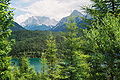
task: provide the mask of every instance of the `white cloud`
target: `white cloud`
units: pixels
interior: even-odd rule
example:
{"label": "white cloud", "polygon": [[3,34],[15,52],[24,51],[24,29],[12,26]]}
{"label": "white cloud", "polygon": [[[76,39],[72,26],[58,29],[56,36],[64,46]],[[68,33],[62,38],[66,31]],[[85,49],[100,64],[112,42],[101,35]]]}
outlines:
{"label": "white cloud", "polygon": [[30,2],[32,0],[22,0],[20,1],[26,2]]}
{"label": "white cloud", "polygon": [[[21,9],[21,11],[25,11],[26,13],[25,15],[21,15],[17,17],[16,18],[17,22],[19,22],[19,23],[23,20],[23,22],[26,18],[32,16],[27,14],[28,13],[29,13],[33,15],[34,16],[47,16],[51,18],[53,18],[59,20],[63,17],[68,16],[74,9],[75,11],[75,9],[80,11],[81,7],[80,9],[81,6],[86,6],[90,4],[90,0],[39,0],[37,1],[29,6],[28,6],[23,9]],[[25,1],[29,1],[31,0],[27,0]],[[22,18],[23,18],[25,19],[21,19]]]}
{"label": "white cloud", "polygon": [[19,23],[19,24],[23,22],[30,17],[34,15],[32,15],[27,13],[26,14],[18,16],[15,18],[15,21]]}

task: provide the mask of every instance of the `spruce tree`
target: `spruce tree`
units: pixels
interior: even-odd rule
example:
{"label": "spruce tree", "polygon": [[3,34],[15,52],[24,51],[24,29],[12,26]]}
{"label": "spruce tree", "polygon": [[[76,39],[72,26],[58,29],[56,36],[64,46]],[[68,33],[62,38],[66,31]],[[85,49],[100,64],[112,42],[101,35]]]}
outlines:
{"label": "spruce tree", "polygon": [[[15,80],[40,80],[38,79],[37,79],[37,75],[35,71],[30,65],[27,57],[22,57],[20,58],[19,59],[19,65],[17,69],[16,70],[18,71],[14,71],[15,75]],[[15,72],[16,72],[16,73],[15,74]]]}
{"label": "spruce tree", "polygon": [[11,30],[9,30],[9,27],[14,25],[12,25],[13,21],[13,12],[9,5],[10,5],[10,0],[0,0],[0,80],[14,80],[14,77],[11,71],[10,63],[10,59],[11,59],[8,55],[8,54],[11,50],[11,42],[12,41],[8,40],[8,38],[11,34]]}
{"label": "spruce tree", "polygon": [[63,34],[65,34],[64,38],[64,42],[65,48],[63,54],[64,52],[65,60],[65,66],[64,75],[65,75],[67,80],[85,80],[89,79],[89,63],[87,63],[88,58],[89,60],[89,55],[84,54],[80,49],[81,47],[81,41],[82,43],[81,38],[79,33],[79,29],[77,25],[76,27],[76,23],[74,23],[74,22],[71,18],[70,21],[70,22],[72,22],[67,24],[68,28],[67,26],[67,32]]}
{"label": "spruce tree", "polygon": [[110,13],[116,16],[118,16],[120,12],[120,0],[90,0],[94,3],[93,4],[90,9],[89,7],[85,9],[87,10],[86,11],[93,16],[97,16],[95,17],[100,16],[101,16],[101,17],[105,15],[106,13]]}
{"label": "spruce tree", "polygon": [[[102,18],[97,20],[96,18],[96,22],[92,23],[90,27],[92,28],[83,30],[84,31],[84,35],[83,38],[85,41],[85,43],[83,45],[82,49],[81,49],[84,53],[89,54],[92,56],[90,63],[92,64],[91,66],[91,70],[92,80],[94,79],[97,80],[101,79],[104,80],[119,80],[120,78],[118,75],[120,74],[119,71],[120,71],[119,68],[120,67],[119,63],[120,59],[118,58],[120,58],[119,53],[120,55],[120,43],[119,45],[120,39],[120,18],[118,17],[116,17],[109,13],[108,13]],[[103,23],[100,23],[101,22]]]}
{"label": "spruce tree", "polygon": [[[55,39],[52,34],[51,32],[50,36],[49,36],[47,41],[46,42],[47,49],[46,49],[44,54],[42,58],[44,59],[45,62],[46,60],[46,65],[48,69],[47,70],[47,76],[45,80],[60,80],[61,78],[61,74],[60,76],[61,72],[60,65],[59,65],[61,60],[58,53],[57,52],[57,47]],[[45,74],[46,76],[46,73],[44,70]]]}
{"label": "spruce tree", "polygon": [[50,80],[48,72],[47,62],[46,55],[45,53],[42,53],[41,60],[41,67],[42,65],[41,69],[40,78],[42,80]]}
{"label": "spruce tree", "polygon": [[[119,37],[119,20],[120,2],[119,0],[90,0],[94,2],[93,6],[90,8],[86,8],[86,12],[90,14],[88,15],[92,15],[92,19],[87,21],[91,21],[89,23],[89,25],[87,25],[87,29],[82,31],[85,33],[83,37],[86,41],[83,48],[82,48],[85,53],[87,53],[91,55],[91,59],[90,63],[93,65],[91,65],[91,69],[92,79],[101,79],[114,80],[119,80],[119,77],[116,76],[119,75],[119,71],[118,66],[119,58],[118,54],[119,54],[119,40],[118,42],[117,37]],[[115,47],[115,46],[117,46],[116,50]],[[117,36],[114,35],[118,34],[117,35]],[[116,44],[117,42],[118,44]],[[117,63],[116,61],[117,59]],[[108,67],[109,65],[109,69]]]}

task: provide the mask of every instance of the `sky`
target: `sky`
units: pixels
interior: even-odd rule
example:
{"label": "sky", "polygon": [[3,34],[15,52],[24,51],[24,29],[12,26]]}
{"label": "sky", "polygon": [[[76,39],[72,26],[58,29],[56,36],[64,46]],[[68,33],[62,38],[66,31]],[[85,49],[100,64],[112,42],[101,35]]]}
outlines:
{"label": "sky", "polygon": [[62,18],[67,16],[71,14],[73,10],[77,10],[81,12],[84,11],[80,8],[82,7],[89,6],[91,4],[90,0],[12,0],[11,3],[11,7],[15,8],[14,12],[15,14],[14,18],[16,22],[20,23],[19,24],[23,22],[27,19],[32,16],[44,16],[48,17],[52,19],[54,19],[58,21]]}

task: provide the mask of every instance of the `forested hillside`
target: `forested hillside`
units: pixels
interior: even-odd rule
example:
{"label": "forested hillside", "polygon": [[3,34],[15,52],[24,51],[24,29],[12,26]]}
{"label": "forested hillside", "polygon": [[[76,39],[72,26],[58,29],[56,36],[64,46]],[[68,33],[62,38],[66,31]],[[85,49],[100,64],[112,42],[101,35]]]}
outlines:
{"label": "forested hillside", "polygon": [[[17,57],[24,56],[22,55],[27,55],[29,57],[40,57],[42,53],[46,48],[46,41],[49,36],[49,35],[51,32],[49,31],[31,31],[25,30],[27,31],[22,30],[24,31],[18,30],[20,31],[13,31],[11,36],[10,39],[15,39],[15,43],[12,48],[13,48],[11,52],[10,51],[10,55]],[[56,36],[56,41],[57,39],[58,43],[62,40],[60,40],[61,38],[60,33],[56,32],[52,32],[54,36]]]}
{"label": "forested hillside", "polygon": [[15,26],[11,26],[10,29],[13,31],[22,31],[26,30],[26,29],[22,27],[22,26],[15,22],[12,24]]}

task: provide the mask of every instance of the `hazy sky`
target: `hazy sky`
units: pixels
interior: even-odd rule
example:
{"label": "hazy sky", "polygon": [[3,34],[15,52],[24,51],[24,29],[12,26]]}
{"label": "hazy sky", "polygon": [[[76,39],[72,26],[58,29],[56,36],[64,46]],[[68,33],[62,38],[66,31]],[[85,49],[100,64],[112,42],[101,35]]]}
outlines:
{"label": "hazy sky", "polygon": [[16,9],[14,13],[15,13],[15,21],[19,23],[23,22],[24,21],[29,17],[34,16],[45,16],[56,19],[57,20],[59,20],[64,17],[70,15],[70,14],[73,10],[77,10],[81,11],[81,8],[79,7],[83,6],[87,6],[91,3],[90,0],[14,0],[10,1],[12,2],[12,7]]}

